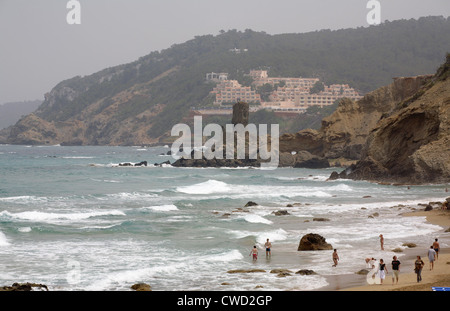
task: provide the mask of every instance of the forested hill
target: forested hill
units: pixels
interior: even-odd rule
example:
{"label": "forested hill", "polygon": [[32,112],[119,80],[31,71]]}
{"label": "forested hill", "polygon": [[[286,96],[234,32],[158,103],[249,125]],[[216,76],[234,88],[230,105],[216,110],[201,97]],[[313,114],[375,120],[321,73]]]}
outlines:
{"label": "forested hill", "polygon": [[[188,114],[190,107],[200,106],[210,101],[208,95],[213,86],[205,81],[205,74],[209,72],[228,72],[230,79],[236,79],[245,84],[245,73],[252,69],[267,69],[270,76],[319,77],[326,83],[346,83],[363,93],[391,83],[393,77],[434,73],[450,48],[450,18],[428,17],[416,20],[398,20],[374,26],[332,31],[326,30],[297,34],[270,35],[263,32],[230,30],[216,35],[199,36],[182,44],[177,44],[165,50],[153,52],[131,63],[106,69],[86,77],[77,77],[61,82],[46,94],[44,102],[35,113],[20,120],[17,124],[0,135],[0,142],[36,144],[57,143],[65,142],[90,145],[109,145],[148,144],[157,141]],[[229,51],[234,48],[248,51],[239,53]]]}

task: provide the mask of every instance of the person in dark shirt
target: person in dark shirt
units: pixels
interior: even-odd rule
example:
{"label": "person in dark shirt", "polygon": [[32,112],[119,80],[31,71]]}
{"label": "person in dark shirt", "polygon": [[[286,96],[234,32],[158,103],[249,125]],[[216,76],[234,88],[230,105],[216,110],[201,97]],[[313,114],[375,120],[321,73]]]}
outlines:
{"label": "person in dark shirt", "polygon": [[400,266],[401,264],[399,260],[398,261],[397,256],[393,256],[393,259],[391,263],[392,265],[392,283],[394,286],[394,280],[397,285],[398,283],[400,270]]}
{"label": "person in dark shirt", "polygon": [[379,275],[381,283],[381,285],[383,284],[383,280],[384,280],[386,275],[388,272],[388,270],[385,263],[384,263],[383,259],[380,259],[379,270]]}
{"label": "person in dark shirt", "polygon": [[417,256],[417,260],[415,262],[415,268],[414,270],[417,275],[417,282],[423,281],[422,280],[421,274],[422,270],[424,263],[420,256]]}

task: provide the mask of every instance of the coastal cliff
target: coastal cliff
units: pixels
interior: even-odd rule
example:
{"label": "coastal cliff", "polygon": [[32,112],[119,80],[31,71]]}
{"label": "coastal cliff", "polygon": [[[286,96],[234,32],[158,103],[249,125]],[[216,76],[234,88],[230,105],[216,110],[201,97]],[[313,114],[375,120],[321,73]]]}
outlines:
{"label": "coastal cliff", "polygon": [[361,158],[357,163],[340,174],[340,177],[388,182],[397,182],[421,184],[426,183],[450,183],[450,54],[447,54],[446,62],[438,69],[436,74],[429,79],[420,89],[411,96],[397,103],[392,113],[379,121],[370,134],[363,149]]}

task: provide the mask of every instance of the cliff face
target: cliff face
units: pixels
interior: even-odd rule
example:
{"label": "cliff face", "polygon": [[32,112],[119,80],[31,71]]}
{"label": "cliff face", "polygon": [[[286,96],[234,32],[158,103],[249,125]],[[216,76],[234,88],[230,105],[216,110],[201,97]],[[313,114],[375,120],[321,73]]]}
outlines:
{"label": "cliff face", "polygon": [[374,129],[370,134],[363,150],[361,160],[353,167],[342,173],[343,177],[351,178],[391,182],[424,183],[446,183],[450,181],[450,57],[448,54],[446,63],[441,66],[436,74],[413,95],[405,100],[398,102],[391,115],[379,121]]}
{"label": "cliff face", "polygon": [[341,100],[337,109],[333,114],[322,120],[322,125],[320,131],[310,130],[304,130],[294,134],[286,134],[280,137],[280,152],[307,151],[318,156],[330,159],[344,158],[354,160],[360,159],[362,150],[370,133],[381,119],[391,114],[395,108],[397,103],[416,93],[432,76],[426,75],[409,78],[396,78],[392,84],[378,89],[365,95],[361,100],[355,102],[347,98]]}

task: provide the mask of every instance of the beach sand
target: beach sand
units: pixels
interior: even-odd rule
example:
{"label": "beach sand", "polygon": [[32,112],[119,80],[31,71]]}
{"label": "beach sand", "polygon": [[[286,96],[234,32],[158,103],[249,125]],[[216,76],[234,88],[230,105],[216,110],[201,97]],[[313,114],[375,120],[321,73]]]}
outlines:
{"label": "beach sand", "polygon": [[[331,276],[327,278],[329,285],[321,289],[327,291],[432,291],[432,287],[450,287],[450,248],[443,248],[442,244],[450,245],[450,232],[444,232],[450,228],[450,210],[444,211],[436,208],[430,211],[417,211],[401,214],[405,217],[425,216],[428,222],[442,227],[439,238],[441,246],[438,259],[434,264],[434,268],[430,272],[430,265],[427,256],[428,248],[422,247],[410,248],[405,250],[401,259],[401,264],[398,284],[392,285],[392,275],[390,261],[392,260],[387,261],[388,273],[382,285],[376,284],[369,285],[365,276],[355,274],[349,275]],[[421,257],[425,264],[422,273],[422,281],[418,284],[417,277],[413,270],[417,254]],[[419,240],[417,244],[424,244]],[[433,241],[429,241],[431,246]]]}

